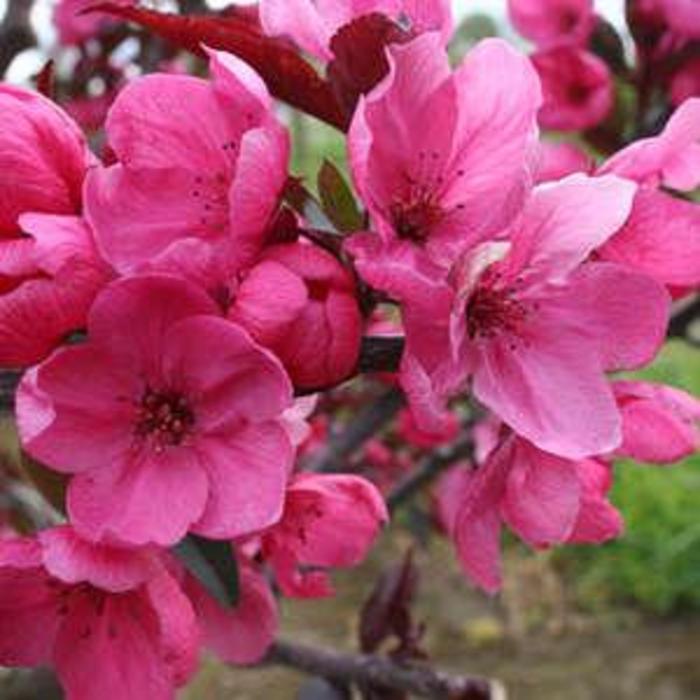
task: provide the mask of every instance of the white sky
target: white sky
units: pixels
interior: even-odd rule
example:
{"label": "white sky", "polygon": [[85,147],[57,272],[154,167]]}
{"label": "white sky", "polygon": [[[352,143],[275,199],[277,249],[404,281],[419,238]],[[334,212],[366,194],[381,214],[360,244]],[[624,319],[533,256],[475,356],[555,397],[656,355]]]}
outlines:
{"label": "white sky", "polygon": [[[22,54],[13,62],[7,77],[11,82],[24,83],[42,67],[46,59],[46,54],[51,51],[55,38],[51,23],[51,12],[56,0],[37,0],[33,12],[34,25],[39,35],[40,45],[39,49],[28,50]],[[460,18],[471,12],[480,12],[488,14],[502,22],[506,22],[506,10],[507,0],[454,0],[455,15]],[[624,0],[595,0],[595,6],[598,13],[604,16],[618,28],[624,27]],[[223,6],[230,4],[230,0],[210,0],[211,6]],[[4,15],[8,0],[0,0],[0,16]],[[238,4],[250,4],[255,0],[238,0]],[[161,0],[152,4],[161,4]]]}

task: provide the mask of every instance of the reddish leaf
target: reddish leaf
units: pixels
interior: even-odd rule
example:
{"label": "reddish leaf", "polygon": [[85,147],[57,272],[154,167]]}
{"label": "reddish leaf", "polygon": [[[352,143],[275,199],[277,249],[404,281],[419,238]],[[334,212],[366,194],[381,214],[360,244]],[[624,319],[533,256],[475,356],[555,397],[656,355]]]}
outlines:
{"label": "reddish leaf", "polygon": [[133,22],[174,44],[200,56],[205,55],[201,45],[231,52],[250,64],[264,79],[272,95],[340,129],[347,128],[347,120],[340,108],[329,83],[321,78],[310,64],[305,61],[284,41],[264,36],[254,18],[239,14],[231,16],[217,16],[195,15],[185,16],[163,13],[132,6],[124,6],[111,2],[99,2],[90,6],[87,10],[104,12]]}
{"label": "reddish leaf", "polygon": [[385,14],[373,13],[362,16],[341,28],[332,38],[330,46],[335,58],[328,66],[327,74],[338,100],[347,114],[352,115],[360,96],[370,91],[387,74],[389,67],[385,49],[391,43],[404,43],[412,38],[412,34],[402,28]]}
{"label": "reddish leaf", "polygon": [[49,99],[53,100],[55,96],[55,67],[53,59],[49,59],[44,65],[38,73],[34,77],[37,91],[41,94]]}
{"label": "reddish leaf", "polygon": [[392,637],[398,638],[399,647],[391,652],[391,656],[405,660],[413,658],[425,658],[425,654],[419,647],[419,641],[423,633],[423,626],[414,623],[411,609],[418,585],[418,572],[413,563],[412,551],[408,550],[401,564],[389,567],[380,577],[371,594],[363,606],[361,613],[359,634],[361,650],[366,653],[375,652],[383,642]]}

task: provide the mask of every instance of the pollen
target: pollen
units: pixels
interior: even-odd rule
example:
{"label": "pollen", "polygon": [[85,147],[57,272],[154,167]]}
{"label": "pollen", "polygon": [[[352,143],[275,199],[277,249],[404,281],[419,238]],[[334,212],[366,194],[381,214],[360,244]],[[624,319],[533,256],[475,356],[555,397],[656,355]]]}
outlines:
{"label": "pollen", "polygon": [[173,392],[160,392],[147,388],[138,407],[135,431],[138,437],[151,440],[158,452],[167,446],[178,445],[182,444],[194,425],[194,415],[186,399],[180,394]]}
{"label": "pollen", "polygon": [[500,289],[489,285],[480,285],[469,298],[466,309],[467,326],[468,334],[471,339],[480,338],[490,338],[494,337],[502,332],[517,333],[528,314],[526,307],[516,297],[513,289],[507,288]]}

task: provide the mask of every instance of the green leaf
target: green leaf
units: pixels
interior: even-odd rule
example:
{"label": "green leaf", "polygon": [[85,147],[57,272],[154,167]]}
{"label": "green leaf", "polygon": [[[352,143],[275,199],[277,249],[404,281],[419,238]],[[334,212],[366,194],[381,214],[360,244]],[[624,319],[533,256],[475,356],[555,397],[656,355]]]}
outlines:
{"label": "green leaf", "polygon": [[346,233],[358,231],[364,227],[364,218],[358,207],[352,192],[349,186],[335,165],[328,160],[324,161],[318,176],[318,189],[324,213],[339,231]]}
{"label": "green leaf", "polygon": [[305,221],[313,228],[320,231],[330,232],[337,235],[337,231],[334,225],[326,215],[318,201],[302,183],[300,179],[290,177],[285,188],[283,197],[284,201],[288,204],[299,214],[304,217]]}
{"label": "green leaf", "polygon": [[226,606],[235,607],[239,599],[239,578],[237,562],[230,542],[210,540],[191,534],[172,549],[174,553],[189,571],[207,590],[216,600]]}

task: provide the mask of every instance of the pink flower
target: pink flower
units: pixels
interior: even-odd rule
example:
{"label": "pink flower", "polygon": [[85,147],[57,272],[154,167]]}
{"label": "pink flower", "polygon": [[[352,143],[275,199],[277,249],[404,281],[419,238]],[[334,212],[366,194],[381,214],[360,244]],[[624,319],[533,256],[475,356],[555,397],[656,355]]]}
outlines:
{"label": "pink flower", "polygon": [[253,261],[265,242],[266,230],[276,209],[285,182],[289,147],[287,131],[273,117],[271,100],[262,80],[249,66],[228,53],[210,51],[211,82],[185,75],[153,74],[134,81],[121,91],[110,111],[107,122],[108,139],[119,163],[92,171],[86,183],[86,209],[102,254],[121,273],[142,269],[147,262],[152,268],[168,268],[168,261],[174,257],[186,262],[191,244],[204,241],[217,249],[232,273]]}
{"label": "pink flower", "polygon": [[23,445],[32,456],[57,471],[74,475],[69,484],[67,503],[71,520],[80,535],[93,540],[114,540],[131,544],[155,543],[165,546],[176,543],[189,529],[210,538],[231,538],[264,528],[279,519],[293,452],[281,413],[291,405],[291,385],[278,360],[257,345],[237,325],[215,316],[216,307],[206,294],[185,281],[166,276],[143,276],[119,280],[103,290],[88,314],[88,342],[61,350],[25,376],[19,391],[17,413]]}
{"label": "pink flower", "polygon": [[383,499],[374,486],[362,478],[349,475],[331,475],[297,474],[292,480],[287,491],[284,514],[279,522],[261,535],[261,554],[274,570],[278,584],[285,595],[300,597],[314,597],[332,595],[333,591],[325,569],[357,566],[365,557],[379,530],[389,517]]}
{"label": "pink flower", "polygon": [[538,80],[527,59],[499,40],[482,41],[453,74],[438,35],[430,33],[421,36],[405,45],[389,47],[390,73],[383,82],[358,105],[349,134],[349,151],[354,182],[372,217],[374,227],[383,241],[404,241],[424,250],[439,264],[449,263],[457,252],[501,230],[518,213],[531,182],[527,166],[536,144],[535,116],[540,103]]}
{"label": "pink flower", "polygon": [[[621,439],[619,414],[603,372],[639,366],[653,358],[665,335],[669,297],[652,279],[611,264],[586,263],[587,257],[621,226],[628,214],[635,189],[631,183],[613,177],[593,178],[575,175],[555,184],[539,186],[506,234],[510,240],[480,245],[457,261],[447,279],[407,255],[398,262],[396,251],[377,250],[355,261],[364,278],[401,301],[406,334],[406,349],[402,358],[401,381],[417,420],[427,429],[440,424],[446,399],[462,390],[470,377],[474,395],[505,423],[543,450],[574,459],[607,452],[618,446]],[[647,312],[640,317],[640,304]]]}
{"label": "pink flower", "polygon": [[508,0],[508,8],[510,19],[519,33],[523,36],[531,40],[541,48],[564,45],[583,46],[587,43],[595,24],[592,0]]}
{"label": "pink flower", "polygon": [[568,47],[561,47],[535,53],[530,57],[541,80],[544,100],[539,116],[539,124],[546,129],[569,131],[585,130],[597,126],[608,116],[614,104],[614,92],[611,74],[606,64],[595,55],[584,50]]}
{"label": "pink flower", "polygon": [[194,577],[186,575],[184,588],[194,607],[202,632],[202,643],[225,662],[240,665],[250,664],[260,661],[275,638],[278,626],[277,606],[273,595],[265,579],[255,566],[243,556],[238,554],[239,595],[235,607],[226,607],[212,597]]}
{"label": "pink flower", "polygon": [[500,547],[501,528],[504,523],[532,548],[545,548],[570,541],[583,542],[602,542],[619,535],[622,525],[620,515],[606,499],[611,484],[609,466],[595,459],[571,461],[543,452],[530,443],[513,435],[503,441],[488,457],[484,464],[475,468],[465,465],[454,466],[439,482],[437,490],[437,516],[454,542],[464,571],[475,583],[488,592],[496,592],[501,586]]}
{"label": "pink flower", "polygon": [[578,147],[573,144],[562,142],[563,143],[541,142],[539,146],[539,151],[534,176],[535,183],[559,180],[567,176],[578,172],[591,173],[593,168],[593,159]]}
{"label": "pink flower", "polygon": [[460,429],[459,418],[453,413],[446,413],[444,422],[438,431],[428,432],[420,428],[410,408],[401,410],[398,419],[397,433],[400,439],[411,445],[424,449],[428,449],[448,443],[456,438]]}
{"label": "pink flower", "polygon": [[673,31],[681,36],[689,38],[700,38],[700,8],[696,0],[659,0],[660,5],[665,15],[666,20]]}
{"label": "pink flower", "polygon": [[198,649],[198,630],[193,609],[175,581],[156,557],[145,552],[91,544],[80,540],[69,526],[43,531],[37,539],[19,538],[0,540],[0,663],[5,666],[53,666],[68,697],[83,700],[103,700],[107,698],[132,698],[136,700],[174,700],[176,687],[183,686],[196,668]]}
{"label": "pink flower", "polygon": [[381,13],[403,24],[407,23],[409,28],[416,33],[437,30],[441,31],[443,44],[447,43],[452,31],[451,3],[447,0],[260,0],[260,18],[264,31],[271,36],[285,36],[290,38],[302,49],[324,61],[332,61],[333,55],[330,46],[331,39],[343,27],[359,17],[374,13]]}
{"label": "pink flower", "polygon": [[296,387],[308,389],[321,388],[339,383],[352,374],[358,359],[363,324],[356,297],[355,281],[333,256],[316,246],[298,242],[267,247],[256,265],[249,271],[236,292],[228,316],[247,329],[255,340],[271,350],[280,358]]}
{"label": "pink flower", "polygon": [[78,216],[81,210],[81,189],[86,170],[93,160],[82,134],[74,122],[53,103],[37,94],[22,89],[0,84],[0,117],[5,125],[0,134],[0,365],[20,367],[42,360],[66,335],[84,325],[86,312],[96,293],[109,275],[107,268],[98,258],[89,229]]}
{"label": "pink flower", "polygon": [[700,209],[697,204],[673,196],[659,190],[662,185],[682,191],[695,189],[700,183],[700,99],[695,98],[687,101],[675,111],[661,134],[655,137],[639,140],[616,154],[600,167],[599,173],[611,173],[640,183],[630,217],[623,228],[596,252],[600,258],[630,267],[646,274],[679,293],[700,287],[700,237],[697,233],[700,222]]}
{"label": "pink flower", "polygon": [[643,462],[662,464],[674,463],[697,452],[700,447],[700,400],[682,390],[660,384],[632,381],[617,381],[612,385],[622,414],[623,424],[623,442],[617,450],[618,454]]}
{"label": "pink flower", "polygon": [[696,57],[685,62],[673,75],[669,88],[669,96],[672,104],[677,107],[681,105],[685,100],[695,97],[700,97],[700,58]]}
{"label": "pink flower", "polygon": [[81,189],[87,168],[94,162],[83,135],[77,125],[57,106],[37,93],[5,84],[0,84],[0,119],[4,125],[0,133],[0,237],[17,237],[21,232],[18,220],[21,213],[30,212],[69,215],[78,215],[81,210]]}
{"label": "pink flower", "polygon": [[[102,31],[111,27],[115,24],[115,20],[101,12],[80,13],[91,5],[97,4],[89,0],[61,0],[54,6],[53,21],[57,31],[60,43],[64,45],[78,44],[95,37]],[[135,0],[116,0],[116,4],[123,5],[133,5]]]}

